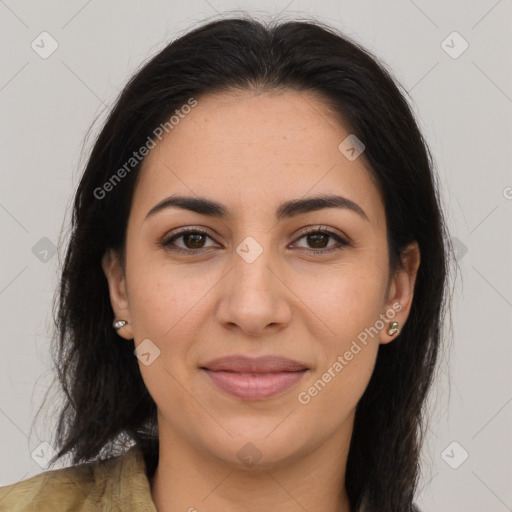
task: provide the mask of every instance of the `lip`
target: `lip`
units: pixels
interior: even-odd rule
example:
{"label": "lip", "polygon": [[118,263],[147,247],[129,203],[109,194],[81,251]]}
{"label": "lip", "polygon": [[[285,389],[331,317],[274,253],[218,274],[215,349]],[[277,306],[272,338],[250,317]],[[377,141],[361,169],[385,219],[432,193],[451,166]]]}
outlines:
{"label": "lip", "polygon": [[250,401],[263,400],[285,392],[299,382],[309,370],[305,364],[289,359],[278,356],[270,356],[250,357],[242,355],[234,355],[215,359],[200,367],[214,385],[224,392],[241,399]]}

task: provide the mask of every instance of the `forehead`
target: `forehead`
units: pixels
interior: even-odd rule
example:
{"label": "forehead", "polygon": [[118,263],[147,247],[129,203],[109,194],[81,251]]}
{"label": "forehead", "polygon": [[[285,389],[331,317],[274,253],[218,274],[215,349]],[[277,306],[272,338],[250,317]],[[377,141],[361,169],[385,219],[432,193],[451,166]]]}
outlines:
{"label": "forehead", "polygon": [[181,116],[179,120],[146,157],[141,168],[133,203],[132,217],[142,218],[152,206],[173,193],[208,197],[230,206],[230,210],[240,219],[248,212],[272,215],[282,202],[311,195],[326,194],[339,194],[361,205],[373,224],[378,223],[385,213],[380,195],[362,156],[351,162],[339,149],[339,145],[351,134],[349,128],[340,121],[314,93],[288,90],[280,93],[258,93],[243,91],[206,95],[197,99],[197,105]]}

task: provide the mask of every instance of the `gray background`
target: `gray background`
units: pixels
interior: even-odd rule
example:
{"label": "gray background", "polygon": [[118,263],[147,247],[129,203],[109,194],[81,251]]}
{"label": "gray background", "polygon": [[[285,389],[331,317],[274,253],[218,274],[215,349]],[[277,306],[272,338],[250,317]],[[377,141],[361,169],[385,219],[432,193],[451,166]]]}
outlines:
{"label": "gray background", "polygon": [[[120,89],[141,63],[171,40],[203,20],[217,18],[223,12],[241,9],[261,17],[278,15],[281,20],[310,15],[338,27],[380,57],[412,96],[414,109],[436,160],[449,227],[458,251],[461,272],[454,296],[452,344],[442,357],[437,384],[430,402],[432,420],[423,454],[424,468],[418,501],[424,512],[512,510],[511,265],[511,222],[512,196],[511,154],[512,60],[512,0],[444,1],[415,0],[371,1],[264,1],[192,0],[181,2],[150,0],[146,2],[83,0],[41,2],[0,0],[0,31],[1,47],[0,104],[2,112],[0,214],[2,249],[0,256],[0,306],[2,331],[0,369],[0,486],[44,472],[44,460],[55,424],[56,410],[45,409],[40,420],[33,426],[34,416],[53,377],[50,353],[51,302],[58,279],[59,254],[52,252],[63,224],[67,233],[70,201],[92,141]],[[39,36],[46,30],[59,46],[47,59],[40,54],[51,50],[50,36]],[[89,140],[84,137],[97,116]],[[459,55],[466,41],[470,47]]]}

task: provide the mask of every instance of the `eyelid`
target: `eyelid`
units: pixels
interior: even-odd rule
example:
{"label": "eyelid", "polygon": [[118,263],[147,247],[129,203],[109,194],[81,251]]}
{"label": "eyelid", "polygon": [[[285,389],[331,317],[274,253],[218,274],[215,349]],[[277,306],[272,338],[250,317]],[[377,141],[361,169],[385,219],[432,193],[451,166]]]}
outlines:
{"label": "eyelid", "polygon": [[317,233],[327,233],[334,236],[335,235],[343,239],[349,244],[350,238],[340,231],[330,227],[323,225],[319,225],[313,224],[315,225],[310,225],[303,228],[298,231],[295,235],[295,237],[302,237],[306,235]]}
{"label": "eyelid", "polygon": [[[171,245],[171,241],[178,239],[182,236],[190,233],[195,234],[201,234],[215,241],[212,235],[207,231],[203,228],[191,226],[183,228],[178,228],[178,230],[169,235],[165,235],[157,244],[165,247]],[[202,248],[194,250],[192,249],[184,249],[177,247],[176,251],[180,251],[191,253],[195,252],[198,253],[201,251],[210,248]]]}

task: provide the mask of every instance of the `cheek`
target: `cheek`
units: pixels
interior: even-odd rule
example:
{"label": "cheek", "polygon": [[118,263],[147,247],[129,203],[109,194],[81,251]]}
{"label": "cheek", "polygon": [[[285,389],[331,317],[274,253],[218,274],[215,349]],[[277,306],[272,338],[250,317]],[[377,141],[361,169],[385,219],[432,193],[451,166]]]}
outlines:
{"label": "cheek", "polygon": [[133,324],[135,345],[139,346],[144,340],[149,339],[159,350],[158,356],[152,360],[151,364],[145,365],[140,359],[139,368],[146,387],[156,403],[164,410],[172,405],[173,410],[165,411],[172,414],[176,407],[182,410],[189,406],[190,397],[181,384],[186,381],[193,368],[188,365],[188,353],[197,335],[197,329],[201,321],[198,315],[204,315],[201,298],[211,286],[201,286],[198,278],[190,279],[178,268],[154,264],[141,267],[145,269],[141,273],[132,266],[132,274],[128,277],[130,284],[130,310]]}
{"label": "cheek", "polygon": [[355,406],[367,385],[372,374],[379,345],[378,333],[382,327],[379,317],[382,312],[382,301],[385,290],[387,276],[377,260],[359,258],[357,262],[347,263],[338,269],[322,273],[307,279],[302,276],[299,282],[297,293],[308,307],[302,310],[309,323],[308,328],[319,344],[319,366],[315,376],[315,386],[306,391],[306,401],[318,394],[317,407],[332,406],[333,403],[339,403],[341,408],[338,412],[342,415]]}
{"label": "cheek", "polygon": [[179,282],[164,276],[159,273],[149,270],[131,281],[130,294],[130,311],[134,328],[134,335],[136,342],[142,337],[160,339],[175,325],[179,317],[184,315],[181,310],[186,308],[187,294],[182,292]]}
{"label": "cheek", "polygon": [[353,413],[369,382],[374,368],[377,351],[375,346],[366,345],[366,347],[359,343],[359,348],[352,347],[348,352],[352,353],[350,361],[346,357],[346,352],[340,350],[330,358],[328,364],[317,372],[307,385],[298,390],[297,399],[298,406],[304,415],[304,422],[320,423],[316,428],[328,431],[336,431],[347,419]]}
{"label": "cheek", "polygon": [[133,265],[131,275],[127,276],[130,284],[129,297],[135,344],[137,348],[144,340],[149,339],[157,348],[158,357],[149,366],[139,363],[142,376],[150,393],[156,401],[168,399],[171,394],[176,401],[185,404],[187,400],[179,383],[186,382],[196,370],[193,348],[199,340],[201,327],[214,314],[208,295],[209,291],[215,292],[215,285],[221,277],[211,270],[202,272],[195,269],[158,262],[147,262],[139,268],[145,269],[142,273]]}
{"label": "cheek", "polygon": [[310,310],[308,317],[319,326],[318,328],[325,332],[327,339],[334,339],[334,345],[340,348],[366,328],[374,324],[381,312],[387,277],[374,261],[362,261],[351,265],[349,261],[337,268],[333,268],[307,276],[303,274],[297,278],[293,289],[303,302]]}
{"label": "cheek", "polygon": [[[385,289],[385,278],[371,269],[376,267],[368,266],[366,272],[360,272],[353,268],[338,272],[330,276],[317,277],[315,286],[304,281],[301,290],[303,300],[314,314],[308,313],[311,324],[309,328],[318,343],[319,364],[310,381],[299,390],[298,403],[305,407],[312,417],[332,416],[330,422],[334,425],[344,421],[357,404],[364,392],[372,375],[379,346],[378,333],[374,328],[381,311],[382,295]],[[326,285],[321,293],[319,286],[324,281]]]}
{"label": "cheek", "polygon": [[128,298],[136,342],[143,338],[153,338],[163,341],[167,336],[172,338],[176,331],[183,330],[183,326],[189,322],[189,317],[194,316],[194,310],[204,293],[209,289],[207,276],[201,276],[189,270],[186,265],[169,264],[160,255],[148,250],[144,251],[133,248],[127,267]]}

